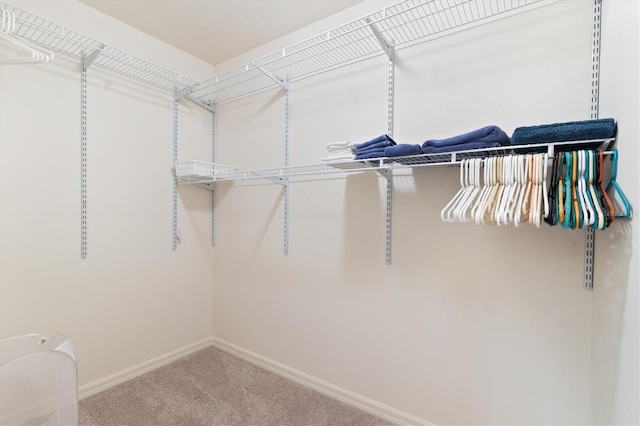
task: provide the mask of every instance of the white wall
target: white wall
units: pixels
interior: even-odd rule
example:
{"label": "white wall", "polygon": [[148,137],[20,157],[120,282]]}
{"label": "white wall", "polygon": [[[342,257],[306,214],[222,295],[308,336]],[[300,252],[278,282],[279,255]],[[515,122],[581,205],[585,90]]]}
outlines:
{"label": "white wall", "polygon": [[[638,284],[640,280],[640,228],[636,220],[616,225],[611,232],[596,235],[596,279],[593,297],[591,396],[591,420],[593,424],[640,424],[639,407],[640,403],[638,362],[640,355],[638,348],[639,326],[639,301]],[[617,117],[620,122],[618,143],[620,153],[618,180],[632,205],[638,208],[640,201],[640,183],[637,166],[640,162],[640,149],[638,143],[640,132],[638,121],[640,114],[640,30],[640,5],[636,2],[622,1],[604,1],[602,28],[601,115]]]}
{"label": "white wall", "polygon": [[[379,402],[438,424],[584,424],[598,417],[590,411],[591,356],[597,343],[592,343],[593,293],[583,289],[584,231],[568,231],[560,228],[496,227],[440,223],[439,211],[458,189],[457,169],[418,169],[394,177],[392,266],[384,264],[384,180],[373,173],[297,181],[291,185],[290,254],[283,255],[283,212],[281,187],[259,182],[220,185],[218,245],[214,253],[214,336]],[[464,132],[488,124],[498,124],[510,133],[518,126],[589,118],[591,45],[591,3],[582,1],[557,2],[519,16],[400,51],[397,58],[395,140],[414,143]],[[386,132],[386,63],[382,57],[294,83],[291,94],[291,164],[317,163],[327,142],[342,140],[363,141]],[[284,97],[276,90],[220,106],[218,161],[246,168],[273,166],[283,163]],[[219,66],[229,68],[392,2],[370,1]],[[633,195],[637,172],[624,142],[620,143],[626,171],[620,177]],[[621,134],[630,134],[627,144],[637,139],[637,128],[631,123],[634,111],[602,110],[620,115]],[[638,310],[629,284],[627,322]],[[630,351],[620,361],[624,372],[636,368]],[[630,397],[614,398],[621,412],[628,411]],[[625,379],[617,384],[630,394],[634,383]],[[599,237],[621,234],[619,224]],[[611,54],[603,57],[613,67],[620,62]],[[617,235],[618,240],[631,245],[631,236]],[[616,263],[624,275],[629,263]],[[632,326],[625,342],[634,343]],[[621,31],[616,25],[607,25],[612,34]],[[621,2],[606,6],[617,10]],[[600,274],[595,287],[603,285]]]}
{"label": "white wall", "polygon": [[[180,225],[183,237],[191,243],[171,250],[172,150],[172,95],[107,75],[96,68],[88,71],[88,258],[80,258],[80,63],[60,56],[50,64],[0,66],[0,287],[0,336],[60,330],[75,344],[81,386],[211,337],[213,269],[210,260],[210,202],[194,188],[180,189]],[[213,67],[120,23],[76,1],[16,1],[12,4],[199,80],[214,73]],[[191,104],[181,106],[180,140],[210,140],[211,114]],[[211,144],[202,142],[200,152],[189,152],[208,159]]]}

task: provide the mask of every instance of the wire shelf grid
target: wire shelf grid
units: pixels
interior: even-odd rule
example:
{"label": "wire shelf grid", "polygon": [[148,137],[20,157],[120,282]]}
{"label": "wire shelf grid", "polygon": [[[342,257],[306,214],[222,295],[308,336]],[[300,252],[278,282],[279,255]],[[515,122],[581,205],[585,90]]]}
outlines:
{"label": "wire shelf grid", "polygon": [[279,86],[258,68],[266,69],[280,78],[290,81],[384,53],[371,28],[373,24],[386,40],[398,48],[439,35],[457,30],[488,18],[495,17],[544,0],[405,0],[399,3],[326,32],[260,58],[248,64],[241,66],[202,82],[193,92],[193,96],[205,102],[223,103],[252,93]]}
{"label": "wire shelf grid", "polygon": [[179,176],[178,181],[183,184],[197,184],[218,182],[263,179],[284,181],[292,177],[317,176],[365,171],[440,166],[454,166],[460,164],[461,160],[538,152],[551,153],[584,149],[607,149],[614,145],[615,138],[601,140],[600,139],[592,140],[566,141],[553,143],[509,146],[432,154],[425,154],[401,157],[387,157],[365,160],[341,160],[316,164],[258,169],[210,174]]}
{"label": "wire shelf grid", "polygon": [[49,21],[6,3],[0,1],[0,7],[16,15],[16,25],[15,34],[49,50],[78,59],[95,51],[100,52],[93,64],[107,70],[121,75],[167,91],[179,90],[196,86],[197,82],[146,60],[103,43],[59,24]]}

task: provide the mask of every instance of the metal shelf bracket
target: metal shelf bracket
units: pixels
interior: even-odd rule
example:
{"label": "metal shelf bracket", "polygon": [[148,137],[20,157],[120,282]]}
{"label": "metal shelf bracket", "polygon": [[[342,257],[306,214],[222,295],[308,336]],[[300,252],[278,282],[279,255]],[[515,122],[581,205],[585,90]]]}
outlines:
{"label": "metal shelf bracket", "polygon": [[82,69],[86,71],[102,52],[103,47],[104,49],[104,44],[102,44],[99,48],[94,50],[90,53],[82,56],[81,60],[82,62]]}
{"label": "metal shelf bracket", "polygon": [[[213,113],[215,113],[217,109],[217,103],[214,101],[204,101],[201,99],[186,94],[186,95],[182,96],[192,101],[197,104]],[[176,101],[177,100],[181,99],[183,97],[177,97]]]}
{"label": "metal shelf bracket", "polygon": [[372,23],[370,18],[368,16],[365,20],[368,24],[376,39],[377,39],[385,53],[389,59],[389,60],[393,61],[395,56],[395,49],[393,41],[388,41],[380,31],[376,25]]}
{"label": "metal shelf bracket", "polygon": [[286,188],[288,185],[288,181],[286,178],[269,176],[260,176],[262,175],[256,173],[256,176],[258,176],[262,178],[270,181],[276,184],[278,184]]}
{"label": "metal shelf bracket", "polygon": [[177,90],[174,93],[174,100],[179,100],[193,92],[197,87],[198,83],[196,85]]}
{"label": "metal shelf bracket", "polygon": [[252,64],[255,68],[259,70],[268,77],[287,91],[289,91],[290,87],[290,83],[288,80],[277,75],[272,72],[264,67],[255,65],[256,64]]}

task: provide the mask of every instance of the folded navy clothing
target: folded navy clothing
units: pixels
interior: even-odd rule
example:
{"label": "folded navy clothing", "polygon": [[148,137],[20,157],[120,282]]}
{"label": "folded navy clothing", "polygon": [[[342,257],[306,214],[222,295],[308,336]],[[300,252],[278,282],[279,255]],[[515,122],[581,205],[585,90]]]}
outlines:
{"label": "folded navy clothing", "polygon": [[615,120],[611,118],[557,123],[516,128],[513,134],[512,139],[513,144],[519,145],[581,140],[602,139],[612,138],[616,135],[617,127]]}
{"label": "folded navy clothing", "polygon": [[422,153],[426,154],[441,153],[476,149],[491,148],[502,146],[497,142],[468,142],[470,143],[465,143],[448,146],[436,146],[422,145]]}
{"label": "folded navy clothing", "polygon": [[378,158],[385,157],[384,149],[380,149],[378,150],[374,150],[368,153],[364,154],[357,154],[355,159],[358,160],[365,159]]}
{"label": "folded navy clothing", "polygon": [[414,144],[399,144],[397,145],[388,147],[384,149],[384,156],[389,157],[395,157],[417,155],[422,154],[422,150],[420,145]]}
{"label": "folded navy clothing", "polygon": [[393,146],[395,146],[386,141],[383,142],[380,142],[369,145],[367,147],[363,148],[358,148],[356,149],[356,153],[366,153],[375,150],[379,149],[383,149],[387,147]]}
{"label": "folded navy clothing", "polygon": [[385,142],[388,144],[385,146],[393,145],[397,144],[388,136],[389,135],[384,134],[365,142],[358,144],[355,145],[356,149],[365,149],[370,146],[381,142]]}
{"label": "folded navy clothing", "polygon": [[435,140],[428,140],[423,143],[421,147],[430,146],[437,147],[452,146],[472,142],[478,142],[497,143],[500,145],[510,145],[511,141],[508,135],[500,128],[494,125],[491,125],[459,135],[445,139]]}

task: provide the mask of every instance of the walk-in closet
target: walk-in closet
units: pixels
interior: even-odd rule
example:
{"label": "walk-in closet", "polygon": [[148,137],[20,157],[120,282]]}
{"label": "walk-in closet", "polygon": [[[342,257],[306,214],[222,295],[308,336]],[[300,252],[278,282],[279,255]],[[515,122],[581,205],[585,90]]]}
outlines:
{"label": "walk-in closet", "polygon": [[640,232],[634,213],[640,202],[640,2],[623,0],[158,0],[0,0],[2,27],[0,33],[0,424],[157,425],[385,425],[390,424],[463,425],[623,425],[640,423],[639,323]]}

